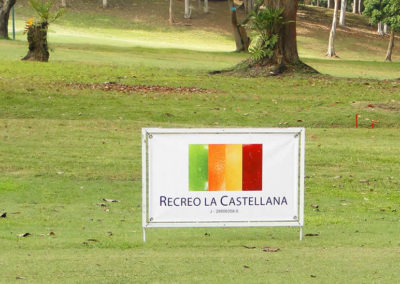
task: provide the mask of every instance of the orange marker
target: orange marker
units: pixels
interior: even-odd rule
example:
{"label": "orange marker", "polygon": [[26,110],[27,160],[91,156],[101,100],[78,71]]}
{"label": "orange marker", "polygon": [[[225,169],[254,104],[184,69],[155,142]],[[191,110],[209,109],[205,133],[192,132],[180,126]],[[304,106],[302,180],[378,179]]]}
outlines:
{"label": "orange marker", "polygon": [[355,128],[358,128],[358,114],[356,114],[355,117]]}

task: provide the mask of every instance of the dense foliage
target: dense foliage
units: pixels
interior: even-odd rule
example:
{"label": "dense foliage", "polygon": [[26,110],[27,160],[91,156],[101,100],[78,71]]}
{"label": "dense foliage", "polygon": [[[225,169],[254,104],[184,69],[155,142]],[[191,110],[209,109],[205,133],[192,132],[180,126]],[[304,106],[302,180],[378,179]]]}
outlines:
{"label": "dense foliage", "polygon": [[385,22],[386,23],[392,28],[397,31],[399,31],[400,29],[400,0],[389,0],[390,4],[385,8],[385,11],[387,15]]}
{"label": "dense foliage", "polygon": [[371,22],[375,24],[382,22],[388,25],[395,30],[400,30],[400,0],[366,0],[364,4],[365,8],[363,15],[369,17]]}
{"label": "dense foliage", "polygon": [[248,28],[256,32],[256,36],[249,50],[252,55],[252,59],[257,61],[263,58],[272,58],[275,46],[278,41],[278,35],[281,28],[283,24],[285,24],[282,14],[284,9],[274,9],[269,7],[252,13],[250,17],[250,23],[248,26]]}
{"label": "dense foliage", "polygon": [[53,22],[65,13],[65,9],[60,9],[52,13],[52,8],[54,4],[54,0],[45,1],[39,0],[30,0],[29,2],[31,7],[33,8],[38,15],[41,23],[48,23]]}

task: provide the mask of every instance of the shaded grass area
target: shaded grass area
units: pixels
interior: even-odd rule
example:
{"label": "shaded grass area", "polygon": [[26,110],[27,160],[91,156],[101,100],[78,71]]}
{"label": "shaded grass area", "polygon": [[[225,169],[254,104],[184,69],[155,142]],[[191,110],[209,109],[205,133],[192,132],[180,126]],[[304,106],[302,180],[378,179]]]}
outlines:
{"label": "shaded grass area", "polygon": [[[347,12],[346,15],[346,25],[343,27],[338,25],[334,43],[337,56],[339,56],[339,61],[345,60],[358,61],[374,61],[383,62],[385,58],[387,48],[389,41],[389,35],[379,36],[376,31],[378,26],[370,24],[368,18]],[[301,57],[325,59],[326,55],[333,14],[333,9],[320,8],[307,6],[298,11],[298,21],[297,25],[299,52]],[[399,57],[397,49],[395,49],[393,61],[398,61]],[[358,77],[356,73],[350,77]]]}
{"label": "shaded grass area", "polygon": [[[207,51],[231,51],[235,49],[230,23],[229,13],[225,3],[217,2],[210,3],[210,14],[203,14],[196,5],[192,5],[193,17],[190,21],[182,19],[183,3],[178,2],[176,13],[178,24],[172,26],[167,24],[168,14],[168,3],[164,1],[137,1],[133,3],[113,3],[109,9],[102,9],[100,3],[88,3],[80,1],[72,1],[68,8],[67,13],[54,24],[50,26],[50,42],[55,44],[68,43],[87,45],[108,45],[114,47],[123,47],[178,48]],[[373,61],[384,62],[390,35],[378,36],[376,32],[376,26],[370,24],[366,17],[347,13],[346,27],[338,27],[335,43],[336,53],[342,60]],[[298,11],[298,44],[301,57],[324,59],[326,54],[333,9],[302,6]],[[18,39],[26,40],[22,34],[25,19],[35,15],[24,1],[17,5],[17,21]],[[395,46],[393,60],[398,61],[400,57]],[[365,77],[356,72],[350,77]],[[373,77],[372,69],[368,77]],[[238,12],[243,17],[243,10]]]}
{"label": "shaded grass area", "polygon": [[[55,51],[51,55],[50,61],[67,62],[81,62],[85,64],[95,65],[104,64],[108,65],[135,66],[147,66],[155,68],[160,67],[165,68],[176,69],[209,70],[229,68],[233,63],[241,61],[244,56],[240,54],[232,53],[217,53],[188,51],[173,49],[158,49],[135,47],[127,48],[119,47],[106,47],[98,45],[88,45],[90,46],[71,44],[66,44],[62,45],[52,45]],[[6,59],[17,60],[21,59],[27,52],[24,44],[15,44],[11,45],[7,43],[3,45],[0,41],[0,49],[4,48],[4,56]],[[5,49],[12,46],[15,49]]]}
{"label": "shaded grass area", "polygon": [[302,60],[306,63],[318,69],[319,72],[323,74],[328,74],[332,76],[338,77],[351,78],[359,78],[384,80],[393,79],[399,80],[400,76],[400,62],[391,62],[373,61],[351,60],[323,59],[311,58],[303,58]]}
{"label": "shaded grass area", "polygon": [[[59,62],[80,62],[91,65],[130,66],[139,66],[144,67],[192,70],[211,71],[227,69],[231,68],[243,60],[248,58],[248,54],[229,52],[214,52],[194,51],[172,48],[129,47],[108,45],[109,41],[101,40],[105,45],[95,41],[90,44],[77,42],[73,43],[68,40],[65,42],[59,42],[51,43],[52,52],[50,57],[50,61]],[[317,57],[308,57],[308,55],[301,59],[306,63],[319,71],[320,73],[339,77],[354,78],[377,79],[396,79],[400,78],[400,69],[399,62],[394,62],[390,63],[377,61],[347,60],[341,59],[321,59]],[[0,50],[3,60],[20,60],[27,52],[27,45],[22,41],[0,41]],[[6,61],[3,68],[8,68]],[[59,40],[66,40],[63,36]]]}
{"label": "shaded grass area", "polygon": [[[169,2],[162,0],[145,0],[129,1],[119,0],[109,1],[107,9],[102,8],[102,3],[94,1],[70,0],[67,4],[67,13],[57,21],[65,26],[86,28],[93,26],[106,29],[116,27],[126,30],[133,29],[138,29],[150,31],[172,31],[203,30],[226,33],[230,31],[229,19],[230,16],[228,7],[225,1],[209,1],[209,13],[204,13],[202,5],[200,6],[195,3],[191,3],[191,19],[184,19],[184,1],[177,1],[174,5],[174,14],[175,24],[171,26],[168,22],[169,14]],[[26,0],[19,0],[16,5],[17,15],[23,18],[31,17],[34,13]]]}
{"label": "shaded grass area", "polygon": [[[228,51],[234,51],[234,43],[230,36],[201,30],[179,29],[178,28],[165,31],[161,30],[148,30],[138,29],[126,30],[120,29],[118,25],[112,25],[108,28],[99,27],[95,25],[88,25],[86,28],[78,26],[71,27],[60,24],[53,23],[49,26],[48,39],[51,46],[56,45],[76,45],[94,47],[101,46],[105,49],[118,48],[146,47],[149,48],[168,48],[215,52]],[[26,42],[26,35],[24,32],[25,22],[20,20],[16,22],[16,40]]]}

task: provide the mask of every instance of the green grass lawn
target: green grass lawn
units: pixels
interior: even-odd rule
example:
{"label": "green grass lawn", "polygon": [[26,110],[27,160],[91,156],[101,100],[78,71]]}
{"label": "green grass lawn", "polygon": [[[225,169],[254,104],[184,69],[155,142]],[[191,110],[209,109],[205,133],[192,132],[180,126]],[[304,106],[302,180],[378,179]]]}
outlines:
{"label": "green grass lawn", "polygon": [[[24,276],[28,283],[159,283],[194,282],[217,283],[396,283],[400,277],[398,262],[400,255],[399,221],[400,207],[400,131],[400,81],[391,79],[400,78],[398,63],[387,64],[369,60],[352,59],[326,60],[314,53],[304,57],[304,61],[324,73],[340,77],[295,75],[266,78],[246,78],[207,74],[211,70],[228,68],[248,56],[229,52],[214,52],[225,45],[210,41],[208,49],[129,46],[107,39],[102,42],[87,40],[93,35],[89,30],[82,42],[60,35],[52,44],[55,50],[48,63],[20,62],[19,58],[27,52],[21,36],[17,42],[0,41],[0,213],[7,212],[7,218],[0,218],[0,282],[11,283]],[[140,136],[142,127],[285,127],[302,126],[307,127],[305,233],[320,234],[299,241],[297,228],[220,228],[148,229],[148,243],[142,243],[141,212],[141,153]],[[117,82],[125,85],[192,86],[209,90],[205,92],[123,92],[101,90],[105,82]],[[103,198],[117,199],[122,202],[99,206]],[[274,253],[263,252],[261,246],[271,246],[281,249]],[[167,30],[158,32],[167,41],[173,31]],[[359,129],[354,129],[354,114],[360,114]],[[205,46],[210,34],[202,33],[199,39]],[[22,239],[16,235],[27,232],[33,235]],[[373,130],[369,128],[372,120],[377,121]],[[70,29],[68,25],[59,25],[64,30]],[[319,212],[310,205],[319,205]]]}

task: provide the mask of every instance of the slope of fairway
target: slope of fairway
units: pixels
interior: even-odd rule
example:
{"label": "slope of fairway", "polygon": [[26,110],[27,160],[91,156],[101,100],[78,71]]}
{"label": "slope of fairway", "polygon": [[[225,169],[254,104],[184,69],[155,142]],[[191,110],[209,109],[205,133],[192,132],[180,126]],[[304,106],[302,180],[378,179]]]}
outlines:
{"label": "slope of fairway", "polygon": [[[89,3],[78,0],[70,0],[71,4],[67,7],[67,13],[51,27],[51,34],[56,42],[70,42],[86,44],[97,44],[128,47],[137,46],[156,48],[174,48],[207,51],[233,51],[235,47],[231,30],[230,15],[225,2],[210,2],[210,13],[204,14],[197,5],[192,5],[192,19],[183,19],[183,1],[178,1],[175,14],[177,23],[173,25],[168,25],[168,1],[157,0],[149,1],[137,0],[133,4],[122,1],[116,2],[107,9],[102,9],[94,3]],[[376,32],[376,26],[370,24],[367,18],[347,12],[346,27],[338,26],[335,42],[336,52],[340,59],[364,61],[383,61],[390,36],[378,36]],[[300,5],[297,20],[297,31],[300,56],[304,58],[325,58],[331,24],[333,9],[320,8]],[[17,30],[21,31],[25,28],[23,23],[26,19],[35,15],[26,2],[23,0],[17,4]],[[400,58],[396,45],[392,60],[397,62]],[[238,9],[239,17],[244,18],[243,10]]]}
{"label": "slope of fairway", "polygon": [[[30,283],[58,283],[85,282],[134,282],[138,283],[161,282],[258,283],[267,279],[273,283],[307,283],[311,281],[344,283],[375,282],[394,283],[400,277],[396,264],[400,250],[398,234],[400,203],[399,157],[400,95],[398,82],[342,79],[301,76],[262,78],[243,78],[207,75],[203,71],[100,64],[82,64],[57,61],[47,64],[2,60],[0,66],[0,194],[0,213],[7,212],[7,218],[0,218],[0,282],[9,283],[22,276]],[[298,230],[291,228],[246,228],[148,229],[148,243],[142,243],[141,214],[141,159],[140,128],[147,127],[273,127],[307,126],[305,233],[319,235],[298,242]],[[107,80],[129,85],[195,86],[210,90],[206,93],[145,91],[124,92],[100,89]],[[275,253],[263,252],[263,245],[281,249]],[[359,129],[353,129],[355,112],[360,115]],[[103,198],[121,200],[117,203],[106,203]],[[375,129],[369,129],[372,118],[377,121]],[[30,232],[31,236],[23,238],[17,235]]]}
{"label": "slope of fairway", "polygon": [[[54,51],[51,56],[52,61],[83,61],[91,63],[133,65],[141,65],[153,67],[199,69],[210,71],[230,68],[242,60],[248,58],[248,54],[235,54],[231,52],[235,49],[233,38],[229,30],[229,14],[222,3],[210,3],[211,15],[205,15],[196,10],[192,20],[186,20],[185,25],[180,24],[169,26],[163,19],[165,15],[163,8],[166,3],[157,1],[158,8],[152,11],[151,22],[131,6],[123,6],[125,12],[116,6],[106,10],[99,9],[90,5],[76,6],[71,5],[67,10],[67,14],[56,23],[51,25],[49,33],[49,42]],[[388,41],[387,37],[380,37],[375,34],[375,28],[370,26],[366,18],[348,13],[347,26],[343,28],[339,26],[335,44],[339,58],[331,59],[325,57],[330,25],[331,9],[302,6],[298,14],[298,38],[299,54],[304,61],[322,73],[340,77],[359,78],[390,79],[400,78],[399,57],[396,48],[393,55],[394,63],[386,63],[382,61]],[[17,43],[0,43],[0,51],[4,58],[18,59],[24,56],[25,50],[26,35],[23,35],[24,21],[33,12],[22,2],[17,8]],[[124,13],[130,11],[133,16],[129,17]],[[147,6],[143,6],[141,11],[145,11]]]}
{"label": "slope of fairway", "polygon": [[[224,52],[234,51],[235,47],[234,43],[230,37],[221,34],[199,30],[172,30],[166,31],[137,29],[131,30],[118,29],[118,25],[107,28],[91,27],[76,27],[64,26],[57,24],[52,24],[49,31],[49,42],[56,44],[72,44],[89,45],[100,45],[112,47],[123,47],[127,48],[132,47],[165,48],[172,48],[203,51],[226,51]],[[16,23],[17,40],[25,41],[27,36],[23,34],[25,23],[19,19]]]}

